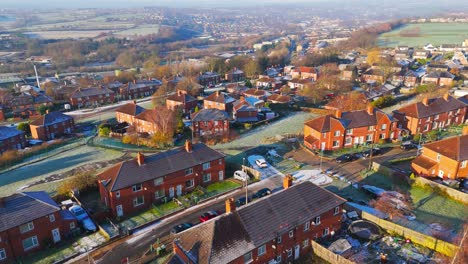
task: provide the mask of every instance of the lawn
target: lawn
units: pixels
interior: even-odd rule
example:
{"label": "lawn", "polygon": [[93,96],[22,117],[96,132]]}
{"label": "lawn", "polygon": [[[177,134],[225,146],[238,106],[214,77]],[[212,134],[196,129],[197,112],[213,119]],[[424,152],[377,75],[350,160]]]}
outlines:
{"label": "lawn", "polygon": [[127,228],[131,229],[139,226],[162,217],[178,210],[184,209],[183,207],[178,205],[175,201],[171,201],[166,203],[155,206],[153,208],[131,217],[119,223]]}
{"label": "lawn", "polygon": [[224,193],[228,191],[232,190],[241,186],[242,185],[238,183],[233,181],[227,180],[226,181],[218,182],[210,185],[206,187],[206,192],[204,196],[204,198],[206,198],[214,196],[218,194]]}

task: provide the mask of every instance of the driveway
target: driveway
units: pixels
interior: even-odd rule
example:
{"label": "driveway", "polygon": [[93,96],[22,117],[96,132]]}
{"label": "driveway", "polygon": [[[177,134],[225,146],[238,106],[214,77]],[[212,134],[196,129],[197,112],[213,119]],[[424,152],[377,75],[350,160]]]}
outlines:
{"label": "driveway", "polygon": [[259,159],[263,159],[266,160],[263,156],[257,155],[252,155],[247,158],[250,166],[251,167],[260,172],[261,176],[260,180],[263,180],[271,177],[278,176],[284,177],[284,174],[277,170],[275,167],[268,163],[268,167],[264,168],[261,168],[254,162]]}

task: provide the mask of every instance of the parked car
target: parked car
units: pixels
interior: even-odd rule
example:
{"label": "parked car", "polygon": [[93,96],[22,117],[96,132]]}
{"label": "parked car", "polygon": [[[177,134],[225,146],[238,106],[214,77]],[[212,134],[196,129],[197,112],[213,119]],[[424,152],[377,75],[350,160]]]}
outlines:
{"label": "parked car", "polygon": [[337,157],[335,161],[338,163],[348,162],[358,159],[358,156],[355,154],[344,154],[342,155],[338,157]]}
{"label": "parked car", "polygon": [[239,206],[237,207],[244,205],[248,202],[250,202],[253,200],[249,197],[248,196],[246,200],[246,197],[242,197],[240,198],[236,201],[236,206]]}
{"label": "parked car", "polygon": [[97,229],[96,225],[93,222],[90,218],[87,213],[81,206],[77,205],[74,205],[70,207],[69,210],[77,219],[79,223],[81,223],[85,230],[91,232],[95,232]]}
{"label": "parked car", "polygon": [[[378,155],[382,154],[382,150],[379,148],[374,148],[373,147],[372,152],[373,157],[374,155]],[[371,149],[367,150],[366,150],[361,153],[362,157],[366,158],[370,157],[371,153]]]}
{"label": "parked car", "polygon": [[255,160],[255,163],[261,168],[267,168],[268,166],[268,165],[265,159],[259,159]]}
{"label": "parked car", "polygon": [[400,147],[401,149],[406,150],[417,149],[418,147],[418,145],[411,141],[406,141],[404,142],[400,145]]}
{"label": "parked car", "polygon": [[265,188],[258,190],[253,196],[252,198],[254,199],[261,198],[268,195],[272,193],[270,189],[268,188]]}
{"label": "parked car", "polygon": [[220,213],[216,211],[212,211],[214,210],[206,212],[205,213],[201,215],[199,219],[200,221],[201,222],[205,222],[220,215]]}
{"label": "parked car", "polygon": [[186,230],[194,226],[192,225],[194,224],[188,223],[183,223],[178,225],[177,225],[172,228],[170,232],[172,234],[176,234]]}
{"label": "parked car", "polygon": [[245,172],[240,170],[238,170],[234,172],[234,174],[233,178],[241,181],[249,181],[250,179],[249,175]]}

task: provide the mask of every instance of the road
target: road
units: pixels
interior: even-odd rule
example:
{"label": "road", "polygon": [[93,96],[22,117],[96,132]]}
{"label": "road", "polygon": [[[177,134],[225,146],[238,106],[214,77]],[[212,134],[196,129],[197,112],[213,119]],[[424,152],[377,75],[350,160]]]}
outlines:
{"label": "road", "polygon": [[[245,196],[245,189],[243,188],[229,195],[209,201],[204,204],[190,208],[181,213],[163,220],[146,229],[136,232],[136,234],[117,241],[103,248],[97,250],[90,254],[96,263],[120,263],[121,260],[128,257],[131,262],[139,259],[159,237],[161,243],[165,244],[170,251],[172,239],[169,233],[173,226],[183,223],[188,222],[195,224],[199,224],[199,216],[203,213],[210,210],[215,210],[225,213],[225,200],[231,197],[237,199]],[[274,176],[248,186],[248,195],[250,196],[258,190],[264,188],[269,188],[274,192],[282,188],[282,176]],[[85,263],[85,258],[81,261],[77,261],[77,263]]]}

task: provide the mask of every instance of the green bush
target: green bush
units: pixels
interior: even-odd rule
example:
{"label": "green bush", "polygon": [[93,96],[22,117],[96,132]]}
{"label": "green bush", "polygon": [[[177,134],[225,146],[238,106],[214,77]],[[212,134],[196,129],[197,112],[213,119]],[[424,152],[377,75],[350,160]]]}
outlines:
{"label": "green bush", "polygon": [[377,108],[382,108],[390,106],[394,104],[395,104],[396,100],[395,100],[394,96],[390,95],[386,95],[386,96],[381,97],[376,100],[372,102],[372,105]]}
{"label": "green bush", "polygon": [[100,128],[99,129],[99,136],[104,137],[108,137],[111,131],[109,127],[102,127]]}
{"label": "green bush", "polygon": [[245,125],[244,123],[244,128],[247,129],[251,129],[252,128],[252,124],[246,123]]}

